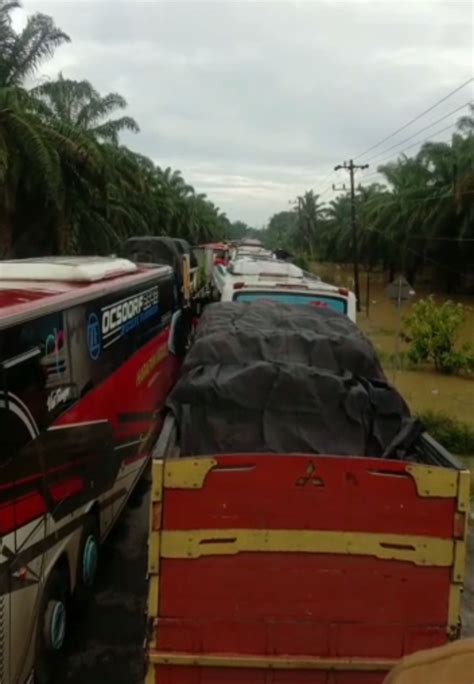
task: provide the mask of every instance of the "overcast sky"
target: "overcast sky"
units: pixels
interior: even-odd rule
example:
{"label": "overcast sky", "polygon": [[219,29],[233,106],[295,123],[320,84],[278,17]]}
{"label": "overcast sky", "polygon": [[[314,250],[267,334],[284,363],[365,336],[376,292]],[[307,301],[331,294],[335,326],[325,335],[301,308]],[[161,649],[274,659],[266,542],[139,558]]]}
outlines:
{"label": "overcast sky", "polygon": [[[125,142],[162,166],[178,167],[199,192],[204,192],[234,220],[241,219],[259,227],[276,211],[287,209],[291,199],[308,188],[322,193],[334,182],[344,182],[344,171],[327,178],[333,166],[373,145],[466,80],[473,72],[473,4],[468,0],[367,0],[247,1],[155,0],[23,0],[26,12],[40,11],[51,15],[72,40],[41,68],[41,74],[50,78],[61,70],[68,78],[89,79],[101,92],[118,91],[129,101],[129,114],[136,118],[142,131]],[[472,83],[414,125],[361,160],[369,159],[473,98]],[[463,112],[458,112],[422,134],[421,138],[455,121]],[[451,131],[438,134],[437,139],[449,138]]]}

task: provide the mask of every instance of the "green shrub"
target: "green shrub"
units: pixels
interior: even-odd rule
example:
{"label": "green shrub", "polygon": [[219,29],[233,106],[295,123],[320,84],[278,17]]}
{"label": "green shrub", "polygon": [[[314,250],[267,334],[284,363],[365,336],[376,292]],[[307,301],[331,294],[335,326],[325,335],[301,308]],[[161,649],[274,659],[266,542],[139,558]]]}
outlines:
{"label": "green shrub", "polygon": [[431,435],[435,439],[448,450],[455,454],[464,455],[474,455],[474,428],[441,412],[429,411],[417,413],[417,417],[425,425],[426,429]]}
{"label": "green shrub", "polygon": [[433,363],[437,371],[445,373],[451,373],[474,370],[474,353],[471,345],[467,344],[461,346],[457,344],[460,331],[465,319],[465,309],[462,304],[447,301],[440,305],[436,304],[433,298],[429,297],[414,305],[409,315],[404,318],[405,339],[409,342],[410,346],[408,354],[411,361],[416,364],[425,362]]}
{"label": "green shrub", "polygon": [[302,269],[306,271],[309,271],[310,267],[310,262],[307,254],[299,254],[293,258],[293,263]]}

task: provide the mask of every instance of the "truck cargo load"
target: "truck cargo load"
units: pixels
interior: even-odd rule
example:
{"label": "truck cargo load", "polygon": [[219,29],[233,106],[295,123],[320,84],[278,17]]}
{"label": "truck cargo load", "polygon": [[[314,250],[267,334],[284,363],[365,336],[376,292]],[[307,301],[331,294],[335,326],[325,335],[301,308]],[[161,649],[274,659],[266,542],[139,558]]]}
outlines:
{"label": "truck cargo load", "polygon": [[372,344],[349,318],[328,310],[256,302],[251,304],[223,303],[208,306],[202,318],[196,338],[184,365],[182,374],[168,402],[180,426],[180,445],[184,452],[190,455],[247,452],[319,453],[402,458],[419,435],[420,425],[411,416],[407,405],[396,389],[387,382]]}
{"label": "truck cargo load", "polygon": [[[345,317],[312,311],[313,318],[294,318],[282,307],[275,307],[262,321],[257,305],[218,305],[207,310],[171,401],[170,410],[154,452],[149,544],[148,663],[147,684],[379,684],[404,655],[443,644],[458,636],[465,557],[470,477],[467,471],[413,421],[404,402],[386,382],[371,345]],[[262,367],[278,370],[262,392]],[[354,382],[335,391],[332,383],[343,376]],[[358,390],[351,414],[347,411],[353,386]],[[299,393],[316,406],[305,411]],[[286,385],[278,384],[284,371]]]}

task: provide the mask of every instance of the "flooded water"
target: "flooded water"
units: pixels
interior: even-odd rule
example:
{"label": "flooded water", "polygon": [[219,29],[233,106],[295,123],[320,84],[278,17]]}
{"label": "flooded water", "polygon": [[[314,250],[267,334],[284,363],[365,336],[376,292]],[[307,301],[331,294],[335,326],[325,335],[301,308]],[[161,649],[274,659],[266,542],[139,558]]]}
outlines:
{"label": "flooded water", "polygon": [[[360,275],[362,311],[359,316],[359,321],[362,326],[367,326],[376,332],[384,334],[392,340],[391,349],[393,349],[393,335],[396,331],[398,314],[395,305],[388,297],[386,291],[387,286],[386,275],[382,273],[370,273],[369,318],[366,314],[367,292],[367,273],[362,271]],[[431,295],[440,303],[449,299],[462,303],[466,308],[466,321],[461,334],[461,341],[467,341],[474,342],[474,296],[460,296],[456,295],[451,297],[442,293],[434,292],[427,285],[423,284],[415,287],[415,295],[411,301],[402,308],[402,316],[408,314],[412,305],[421,299]],[[335,284],[353,289],[354,285],[351,265],[313,263],[313,270],[324,279]]]}
{"label": "flooded water", "polygon": [[428,410],[445,413],[458,420],[470,424],[474,424],[474,381],[470,379],[451,376],[429,371],[394,371],[390,369],[386,371],[389,379],[397,388],[408,403],[411,409],[416,412]]}

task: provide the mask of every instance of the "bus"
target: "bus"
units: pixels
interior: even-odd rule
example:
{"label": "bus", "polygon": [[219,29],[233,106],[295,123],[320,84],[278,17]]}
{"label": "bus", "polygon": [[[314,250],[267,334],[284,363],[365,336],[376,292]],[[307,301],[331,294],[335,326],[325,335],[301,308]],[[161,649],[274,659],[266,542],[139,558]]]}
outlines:
{"label": "bus", "polygon": [[354,293],[346,289],[323,282],[319,277],[306,272],[294,264],[284,261],[245,257],[234,260],[227,268],[220,265],[214,267],[212,277],[216,298],[225,301],[251,302],[265,300],[291,305],[308,306],[315,308],[327,308],[347,316],[355,323],[356,317],[356,301]]}
{"label": "bus", "polygon": [[101,542],[108,535],[148,462],[151,447],[159,431],[164,403],[177,375],[179,360],[173,353],[172,331],[177,311],[174,272],[169,266],[140,266],[121,258],[68,258],[60,257],[0,262],[0,680],[1,684],[48,683],[65,639],[72,597],[85,598],[93,588]]}

